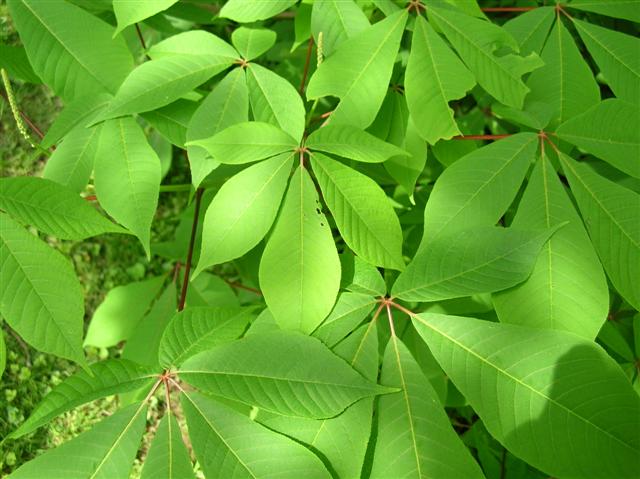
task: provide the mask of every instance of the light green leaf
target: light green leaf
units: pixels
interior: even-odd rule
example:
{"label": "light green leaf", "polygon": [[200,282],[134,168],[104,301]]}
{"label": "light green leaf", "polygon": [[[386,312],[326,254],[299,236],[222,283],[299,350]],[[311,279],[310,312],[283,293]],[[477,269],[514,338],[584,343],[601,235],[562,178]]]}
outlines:
{"label": "light green leaf", "polygon": [[332,309],[339,289],[341,269],[336,247],[326,218],[320,209],[320,205],[314,183],[305,167],[299,167],[293,175],[281,210],[260,262],[259,277],[260,286],[268,306],[280,327],[310,333],[319,325]]}
{"label": "light green leaf", "polygon": [[562,19],[558,18],[548,38],[542,53],[543,67],[533,72],[527,81],[527,85],[531,91],[527,98],[527,103],[534,102],[546,103],[552,107],[551,125],[555,126],[583,112],[600,101],[600,91],[592,72],[575,43],[571,34],[563,24]]}
{"label": "light green leaf", "polygon": [[67,258],[24,229],[15,221],[5,213],[0,213],[0,277],[1,291],[0,312],[9,325],[28,343],[39,350],[73,360],[84,366],[85,362],[82,346],[82,338],[84,307],[83,293],[72,265]]}
{"label": "light green leaf", "polygon": [[128,477],[145,428],[146,418],[146,408],[144,404],[133,404],[119,411],[100,422],[90,430],[24,464],[9,476],[12,479],[42,479],[44,470],[48,479],[110,479]]}
{"label": "light green leaf", "polygon": [[62,0],[49,0],[44,2],[33,0],[9,0],[8,4],[11,18],[19,33],[34,71],[59,95],[67,100],[90,94],[105,92],[114,93],[133,67],[133,59],[123,39],[119,38],[112,39],[113,27],[77,6]]}
{"label": "light green leaf", "polygon": [[184,143],[186,142],[187,128],[196,110],[200,106],[198,103],[188,100],[180,99],[176,101],[156,110],[144,113],[141,116],[147,121],[165,138],[174,145],[184,149]]}
{"label": "light green leaf", "polygon": [[147,385],[151,385],[152,379],[157,377],[158,373],[152,368],[138,365],[123,359],[110,359],[92,364],[89,368],[92,374],[82,370],[65,379],[51,390],[42,400],[24,423],[16,430],[9,435],[10,438],[18,438],[46,424],[59,415],[76,407],[102,397],[135,390]]}
{"label": "light green leaf", "polygon": [[602,267],[579,217],[549,161],[543,156],[537,163],[512,224],[513,228],[530,229],[550,228],[568,222],[553,235],[543,247],[531,275],[524,283],[494,296],[494,305],[501,322],[521,325],[535,328],[558,329],[572,332],[592,340],[596,337],[608,314],[609,304],[608,286]]}
{"label": "light green leaf", "polygon": [[220,11],[219,17],[228,18],[240,23],[249,23],[270,18],[287,9],[296,3],[296,0],[272,0],[268,1],[258,0],[228,0]]}
{"label": "light green leaf", "polygon": [[231,287],[221,278],[212,274],[206,273],[201,273],[198,277],[190,281],[190,286],[187,293],[186,304],[189,306],[206,306],[235,307],[239,307],[238,299]]}
{"label": "light green leaf", "polygon": [[205,391],[282,415],[321,419],[335,416],[359,399],[393,391],[392,389],[382,387],[366,379],[317,339],[292,331],[276,331],[250,335],[236,341],[218,346],[188,359],[178,371],[180,378],[192,385]]}
{"label": "light green leaf", "polygon": [[337,96],[341,101],[333,112],[330,120],[332,124],[351,124],[360,128],[366,128],[373,122],[386,94],[405,25],[408,17],[407,12],[402,10],[367,28],[341,44],[340,48],[323,62],[311,77],[307,90],[307,98],[314,99],[326,96]]}
{"label": "light green leaf", "polygon": [[171,36],[149,48],[148,54],[152,60],[156,60],[169,57],[192,56],[212,56],[216,57],[216,61],[226,59],[230,64],[237,60],[239,55],[237,51],[224,40],[211,33],[204,30],[191,30]]}
{"label": "light green leaf", "polygon": [[204,148],[215,160],[225,164],[240,164],[258,161],[286,152],[292,152],[299,145],[292,137],[277,127],[267,123],[251,121],[232,125],[208,138],[186,142],[187,146],[196,145]]}
{"label": "light green leaf", "polygon": [[569,142],[608,162],[613,166],[626,173],[640,179],[640,106],[627,103],[626,101],[615,99],[607,99],[580,115],[572,118],[564,123],[557,129],[557,133],[560,138]]}
{"label": "light green leaf", "polygon": [[298,479],[302,477],[313,479],[330,479],[331,476],[318,457],[305,447],[286,437],[272,431],[234,410],[201,394],[190,392],[184,394],[181,403],[185,412],[195,454],[205,474],[209,477],[222,477],[226,479],[278,477],[284,479]]}
{"label": "light green leaf", "polygon": [[566,7],[600,14],[616,18],[620,18],[636,22],[640,22],[640,0],[572,0]]}
{"label": "light green leaf", "polygon": [[370,25],[367,17],[356,3],[352,0],[322,0],[313,2],[311,14],[311,30],[313,37],[317,40],[321,32],[323,36],[323,52],[326,57],[330,56],[344,41],[367,29]]}
{"label": "light green leaf", "polygon": [[432,386],[407,348],[396,336],[392,335],[384,354],[381,377],[381,382],[390,386],[402,388],[400,392],[382,396],[379,400],[377,408],[378,416],[376,445],[370,478],[375,479],[386,479],[391,477],[414,478],[419,479],[428,477],[441,478],[451,477],[484,479],[484,475],[455,431]]}
{"label": "light green leaf", "polygon": [[365,163],[381,163],[397,155],[410,156],[407,152],[396,146],[385,142],[374,136],[356,127],[348,125],[337,125],[329,124],[313,132],[304,143],[307,148],[333,154]]}
{"label": "light green leaf", "polygon": [[[229,72],[203,101],[192,117],[188,125],[186,137],[188,141],[198,140],[210,137],[234,124],[248,121],[249,101],[245,74],[244,69],[238,68]],[[206,150],[201,147],[192,145],[187,147],[189,161],[191,169],[192,182],[196,188],[210,172],[221,163],[210,157]]]}
{"label": "light green leaf", "polygon": [[514,38],[505,30],[493,23],[456,12],[452,10],[430,7],[428,11],[429,19],[436,22],[445,35],[460,55],[467,66],[474,74],[478,83],[490,94],[503,104],[517,108],[522,108],[524,97],[530,91],[520,78],[524,75],[540,67],[543,63],[534,52],[525,58],[513,53],[507,53],[499,56],[495,53],[502,47],[518,52],[518,45]]}
{"label": "light green leaf", "polygon": [[350,291],[371,296],[384,296],[387,291],[385,282],[380,272],[376,267],[354,255],[350,252],[345,252],[340,255],[342,274],[341,287]]}
{"label": "light green leaf", "polygon": [[408,107],[415,124],[422,137],[432,145],[441,139],[448,139],[460,134],[453,111],[448,105],[449,101],[462,98],[475,84],[475,78],[423,17],[417,16],[412,39],[411,50],[405,73],[405,89]]}
{"label": "light green leaf", "polygon": [[640,206],[640,195],[597,174],[587,166],[576,162],[560,152],[563,169],[569,181],[573,195],[577,202],[591,240],[610,279],[616,289],[635,309],[640,310],[640,282],[636,280],[640,275],[640,223],[638,219],[638,210]]}
{"label": "light green leaf", "polygon": [[573,19],[577,30],[591,55],[594,59],[611,88],[617,97],[635,104],[640,98],[640,56],[633,53],[640,50],[640,40],[636,37],[588,23],[577,19]]}
{"label": "light green leaf", "polygon": [[79,240],[105,233],[125,233],[126,231],[99,214],[96,209],[74,192],[52,181],[41,178],[27,177],[0,178],[0,208],[22,222],[34,226],[39,230],[62,239],[70,239]]}
{"label": "light green leaf", "polygon": [[420,135],[412,118],[408,117],[407,126],[402,144],[403,148],[410,154],[407,156],[395,156],[386,161],[384,164],[385,169],[394,180],[401,186],[412,201],[416,183],[419,178],[425,169],[428,151],[426,142]]}
{"label": "light green leaf", "polygon": [[392,296],[408,301],[434,301],[502,290],[522,282],[530,275],[542,246],[558,228],[539,231],[528,231],[495,227],[477,227],[439,237],[420,249],[405,271],[397,279],[392,289]]}
{"label": "light green leaf", "polygon": [[255,63],[250,63],[247,69],[247,83],[254,120],[274,124],[290,135],[299,143],[302,139],[305,122],[305,109],[300,95],[288,81],[271,71]]}
{"label": "light green leaf", "polygon": [[556,15],[554,7],[549,6],[547,7],[539,7],[515,16],[504,24],[503,28],[513,36],[519,47],[521,54],[527,55],[533,52],[540,52],[543,48],[545,42]]}
{"label": "light green leaf", "polygon": [[150,17],[171,7],[178,0],[113,0],[113,8],[118,25],[116,30],[114,36],[119,33],[125,28]]}
{"label": "light green leaf", "polygon": [[432,314],[413,315],[413,323],[447,374],[476,411],[491,434],[514,454],[549,475],[570,478],[637,477],[637,459],[640,454],[638,435],[640,428],[640,399],[617,364],[596,344],[568,332],[534,329],[467,318]]}
{"label": "light green leaf", "polygon": [[188,451],[183,441],[179,425],[170,408],[167,408],[164,416],[160,422],[149,450],[148,454],[145,459],[141,474],[141,479],[195,479],[195,476]]}
{"label": "light green leaf", "polygon": [[251,316],[250,312],[239,308],[223,307],[189,307],[174,316],[165,331],[160,342],[159,353],[160,362],[164,367],[179,366],[188,358],[196,354],[210,349],[220,344],[234,340],[241,336],[245,329]]}
{"label": "light green leaf", "polygon": [[133,118],[126,117],[105,122],[100,133],[94,168],[96,194],[101,205],[111,216],[137,236],[149,257],[150,229],[158,200],[160,179],[160,159],[148,143],[141,128]]}
{"label": "light green leaf", "polygon": [[404,270],[404,262],[402,256],[402,229],[390,201],[382,189],[370,178],[326,156],[317,153],[312,155],[312,166],[326,203],[332,214],[343,238],[347,244],[358,256],[374,265],[399,270]]}
{"label": "light green leaf", "polygon": [[474,151],[466,155],[447,168],[438,179],[430,196],[425,211],[423,241],[433,239],[440,235],[478,226],[495,225],[515,198],[536,151],[537,145],[537,136],[532,133],[520,133],[490,144]]}
{"label": "light green leaf", "polygon": [[344,292],[339,295],[334,308],[324,322],[313,332],[313,336],[319,339],[329,347],[332,348],[340,341],[357,327],[369,314],[373,309],[377,302],[376,298],[369,295],[351,292]]}
{"label": "light green leaf", "polygon": [[165,279],[164,277],[156,277],[140,282],[135,282],[122,286],[118,286],[109,291],[104,300],[97,308],[90,322],[85,339],[85,345],[91,345],[99,347],[109,347],[129,338],[134,329],[149,308],[152,302],[159,292]]}
{"label": "light green leaf", "polygon": [[255,28],[239,27],[233,31],[231,38],[233,45],[245,60],[248,61],[255,59],[270,49],[275,44],[277,35],[274,31],[262,28]]}
{"label": "light green leaf", "polygon": [[222,186],[207,209],[204,220],[202,238],[202,250],[193,277],[197,276],[203,269],[216,264],[224,263],[242,256],[258,244],[270,229],[277,215],[287,184],[291,170],[293,153],[284,153],[251,166],[232,177]]}

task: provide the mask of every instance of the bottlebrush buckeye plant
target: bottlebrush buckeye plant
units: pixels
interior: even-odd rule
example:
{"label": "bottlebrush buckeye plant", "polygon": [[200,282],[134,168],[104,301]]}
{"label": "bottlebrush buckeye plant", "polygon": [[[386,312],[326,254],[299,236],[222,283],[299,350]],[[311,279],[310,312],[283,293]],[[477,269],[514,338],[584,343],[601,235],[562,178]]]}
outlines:
{"label": "bottlebrush buckeye plant", "polygon": [[[42,177],[5,177],[0,182],[2,319],[32,347],[77,362],[79,369],[52,390],[19,428],[4,439],[4,447],[66,411],[104,396],[119,394],[120,409],[79,436],[18,466],[9,478],[127,478],[136,455],[143,458],[142,478],[437,478],[638,478],[640,451],[640,198],[640,1],[569,0],[565,2],[445,0],[232,0],[225,2],[198,0],[7,0],[10,15],[23,45],[1,47],[5,95],[20,129],[47,162]],[[136,235],[150,261],[175,261],[174,275],[152,277],[109,290],[83,335],[84,295],[71,263],[43,237],[79,241],[101,234]],[[45,135],[24,122],[10,83],[44,81],[65,107]],[[189,196],[172,242],[151,242],[159,193]],[[122,355],[88,365],[82,346],[108,347],[123,343]],[[192,183],[175,185],[167,167],[188,162]],[[159,424],[146,419],[151,403],[161,411]],[[138,453],[143,436],[150,447]]]}

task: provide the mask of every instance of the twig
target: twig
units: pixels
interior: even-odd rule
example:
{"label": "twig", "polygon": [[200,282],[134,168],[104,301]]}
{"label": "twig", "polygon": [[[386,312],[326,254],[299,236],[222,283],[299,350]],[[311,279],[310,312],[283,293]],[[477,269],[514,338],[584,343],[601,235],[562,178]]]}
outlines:
{"label": "twig", "polygon": [[[44,139],[44,134],[30,119],[25,113],[18,109],[18,111],[23,120],[33,131],[40,139]],[[9,100],[7,96],[4,91],[0,91],[0,96],[9,104]]]}
{"label": "twig", "polygon": [[187,255],[180,298],[178,305],[178,311],[182,311],[184,309],[188,287],[189,281],[189,277],[191,266],[198,224],[199,213],[202,196],[204,190],[199,188],[196,192],[194,214],[190,239]]}
{"label": "twig", "polygon": [[224,282],[233,288],[238,289],[245,290],[253,293],[257,295],[262,296],[262,292],[258,289],[243,285],[243,284],[225,279],[222,280],[226,281]]}
{"label": "twig", "polygon": [[135,25],[136,32],[142,47],[145,52],[145,57],[148,61],[149,60],[151,59],[147,53],[147,47],[139,26],[137,22]]}
{"label": "twig", "polygon": [[453,137],[454,140],[496,140],[504,138],[511,136],[511,134],[501,134],[497,135],[458,135]]}
{"label": "twig", "polygon": [[490,7],[480,8],[484,12],[492,13],[507,12],[525,12],[540,8],[536,6],[530,7]]}
{"label": "twig", "polygon": [[302,95],[304,94],[305,86],[308,74],[311,56],[313,48],[314,42],[312,35],[309,39],[307,51],[306,56],[301,83],[299,89],[300,94]]}

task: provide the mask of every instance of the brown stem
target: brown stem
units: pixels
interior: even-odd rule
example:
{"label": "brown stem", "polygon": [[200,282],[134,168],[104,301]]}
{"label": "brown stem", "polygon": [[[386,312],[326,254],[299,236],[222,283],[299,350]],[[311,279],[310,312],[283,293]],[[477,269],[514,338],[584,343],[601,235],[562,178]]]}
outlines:
{"label": "brown stem", "polygon": [[460,135],[452,137],[455,140],[496,140],[504,138],[511,136],[511,134],[501,134],[497,135]]}
{"label": "brown stem", "polygon": [[[19,109],[19,113],[23,120],[40,139],[44,139],[44,134],[30,119],[25,113],[20,110]],[[0,91],[0,96],[9,104],[9,100],[7,96],[4,91]]]}
{"label": "brown stem", "polygon": [[178,305],[178,311],[182,311],[184,309],[188,287],[189,281],[189,277],[191,266],[198,224],[199,213],[201,201],[204,190],[200,188],[196,192],[194,214],[189,245],[187,255],[180,297]]}
{"label": "brown stem", "polygon": [[536,6],[531,7],[489,7],[481,8],[482,11],[491,13],[492,12],[525,12],[540,8]]}
{"label": "brown stem", "polygon": [[145,41],[142,34],[139,26],[137,22],[135,25],[136,32],[142,47],[145,52],[145,57],[148,61],[149,60],[151,59],[147,53],[146,54],[147,49]]}
{"label": "brown stem", "polygon": [[308,45],[305,62],[303,72],[301,83],[299,89],[300,94],[302,95],[304,94],[305,86],[308,74],[311,56],[313,48],[314,42],[312,35],[309,39]]}
{"label": "brown stem", "polygon": [[227,284],[233,288],[238,289],[245,290],[253,293],[257,295],[262,296],[262,292],[260,290],[247,286],[243,285],[243,284],[225,279],[224,280]]}

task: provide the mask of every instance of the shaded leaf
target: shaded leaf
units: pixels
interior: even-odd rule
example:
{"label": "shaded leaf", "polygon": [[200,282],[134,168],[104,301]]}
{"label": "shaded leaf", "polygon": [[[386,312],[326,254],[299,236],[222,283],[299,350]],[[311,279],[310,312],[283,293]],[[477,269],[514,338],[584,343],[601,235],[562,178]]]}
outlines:
{"label": "shaded leaf", "polygon": [[145,459],[141,475],[141,479],[154,479],[158,478],[171,479],[190,479],[196,477],[193,470],[190,457],[181,435],[180,428],[176,419],[169,408],[160,422],[150,447],[148,454]]}

